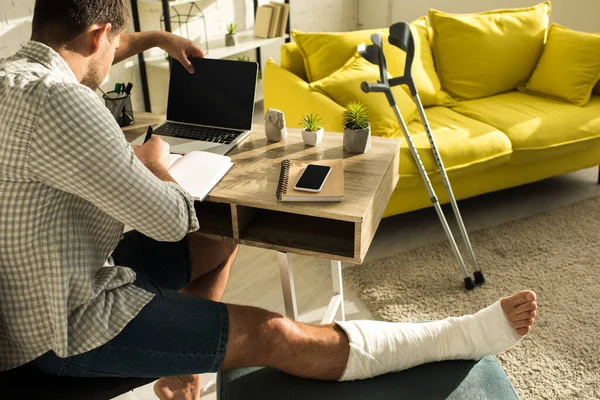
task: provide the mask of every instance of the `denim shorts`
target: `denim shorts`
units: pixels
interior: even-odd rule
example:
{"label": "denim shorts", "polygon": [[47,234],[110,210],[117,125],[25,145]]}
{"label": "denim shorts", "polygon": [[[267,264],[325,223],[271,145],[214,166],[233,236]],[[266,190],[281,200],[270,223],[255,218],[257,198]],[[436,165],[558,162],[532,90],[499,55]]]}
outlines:
{"label": "denim shorts", "polygon": [[132,377],[153,378],[219,371],[225,357],[228,335],[228,313],[225,304],[177,293],[190,283],[191,269],[187,239],[174,243],[158,242],[132,230],[125,235],[112,255],[116,265],[129,267],[136,271],[135,285],[155,294],[153,298],[129,324],[114,338],[104,345],[82,354],[61,359],[50,351],[32,362],[33,366],[45,372],[62,376],[89,377]]}

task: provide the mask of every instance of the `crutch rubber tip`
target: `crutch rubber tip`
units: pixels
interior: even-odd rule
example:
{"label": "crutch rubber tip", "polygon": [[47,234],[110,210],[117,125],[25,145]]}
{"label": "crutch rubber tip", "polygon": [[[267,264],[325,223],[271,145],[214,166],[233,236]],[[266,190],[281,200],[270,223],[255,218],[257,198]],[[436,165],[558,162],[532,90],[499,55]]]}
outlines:
{"label": "crutch rubber tip", "polygon": [[485,283],[485,278],[482,271],[476,271],[475,273],[474,271],[475,284],[477,285],[481,285]]}
{"label": "crutch rubber tip", "polygon": [[466,277],[468,278],[464,278],[464,281],[465,287],[467,290],[471,290],[475,288],[475,285],[471,277]]}

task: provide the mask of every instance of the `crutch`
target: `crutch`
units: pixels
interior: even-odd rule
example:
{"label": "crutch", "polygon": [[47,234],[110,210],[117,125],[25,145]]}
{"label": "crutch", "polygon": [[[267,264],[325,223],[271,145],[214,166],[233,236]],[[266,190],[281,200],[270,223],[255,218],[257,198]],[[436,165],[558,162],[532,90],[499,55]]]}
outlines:
{"label": "crutch", "polygon": [[[359,45],[358,50],[361,55],[370,62],[379,66],[380,78],[378,82],[373,84],[364,81],[360,86],[365,93],[376,92],[384,93],[398,120],[417,168],[429,194],[431,200],[450,243],[452,249],[464,274],[464,283],[467,290],[473,289],[477,285],[482,285],[485,281],[484,275],[477,264],[473,250],[440,155],[432,133],[416,87],[411,72],[415,49],[413,36],[408,23],[402,22],[393,24],[390,28],[389,43],[406,52],[406,59],[404,76],[388,79],[387,65],[383,50],[383,42],[380,34],[371,35],[372,45]],[[439,170],[461,233],[467,248],[474,272],[474,282],[471,277],[449,226],[432,185],[394,98],[391,88],[405,83],[409,88],[415,102],[427,135],[436,164]]]}

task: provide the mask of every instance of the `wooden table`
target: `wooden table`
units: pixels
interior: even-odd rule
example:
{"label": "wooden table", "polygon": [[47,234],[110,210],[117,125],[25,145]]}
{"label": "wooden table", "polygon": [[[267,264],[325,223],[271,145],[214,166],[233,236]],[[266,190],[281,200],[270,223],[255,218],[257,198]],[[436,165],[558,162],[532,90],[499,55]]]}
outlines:
{"label": "wooden table", "polygon": [[[333,295],[322,323],[332,322],[339,308],[343,317],[343,289],[341,275],[341,261],[362,264],[380,221],[384,210],[398,181],[400,141],[373,136],[371,149],[365,154],[358,155],[345,152],[342,145],[342,133],[326,133],[322,143],[315,147],[305,146],[299,129],[288,129],[288,139],[281,142],[268,142],[264,134],[264,126],[256,125],[249,136],[228,154],[235,165],[203,202],[197,202],[195,206],[200,224],[200,230],[191,234],[279,251],[278,255],[286,313],[290,318],[297,319],[297,311],[292,270],[289,253],[303,254],[332,260]],[[345,199],[340,203],[301,203],[279,202],[275,196],[279,178],[281,161],[285,159],[311,161],[340,158],[344,159]],[[128,139],[132,140],[144,133],[146,127],[132,127],[128,133]]]}

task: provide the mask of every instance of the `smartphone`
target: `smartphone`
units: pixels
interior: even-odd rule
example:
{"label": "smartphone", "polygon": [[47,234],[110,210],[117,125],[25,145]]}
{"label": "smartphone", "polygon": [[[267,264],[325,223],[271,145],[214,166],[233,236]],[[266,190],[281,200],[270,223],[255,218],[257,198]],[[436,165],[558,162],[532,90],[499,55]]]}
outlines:
{"label": "smartphone", "polygon": [[301,191],[320,192],[331,171],[332,167],[328,166],[309,164],[304,170],[295,185],[293,189]]}

